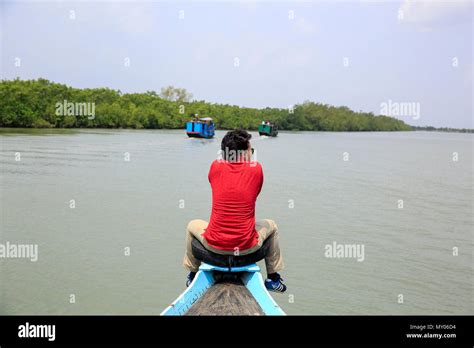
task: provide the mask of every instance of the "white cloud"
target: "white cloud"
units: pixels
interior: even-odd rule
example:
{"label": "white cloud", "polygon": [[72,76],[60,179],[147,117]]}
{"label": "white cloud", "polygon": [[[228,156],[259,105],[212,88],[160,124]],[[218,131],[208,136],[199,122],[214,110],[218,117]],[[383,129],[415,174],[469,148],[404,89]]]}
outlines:
{"label": "white cloud", "polygon": [[433,26],[441,24],[453,23],[462,18],[472,19],[472,0],[419,0],[404,0],[400,6],[399,12],[403,16],[401,22],[416,24],[421,26],[425,30],[430,30]]}
{"label": "white cloud", "polygon": [[[136,3],[124,1],[120,1],[88,2],[84,1],[75,3],[62,2],[58,3],[60,9],[68,14],[70,10],[74,10],[78,21],[88,22],[88,26],[111,29],[123,33],[140,34],[150,32],[156,28],[156,5],[150,2],[145,1]],[[42,10],[50,8],[48,6],[44,6]],[[178,18],[178,12],[175,17]]]}
{"label": "white cloud", "polygon": [[149,32],[153,28],[155,20],[153,16],[154,10],[154,5],[150,3],[144,3],[132,4],[117,2],[107,3],[108,6],[103,6],[106,8],[108,17],[116,20],[119,28],[123,31],[133,33],[138,33]]}
{"label": "white cloud", "polygon": [[253,0],[240,0],[240,4],[245,8],[251,13],[255,13],[257,9],[257,1]]}
{"label": "white cloud", "polygon": [[314,25],[306,20],[305,18],[299,18],[295,20],[295,28],[297,31],[298,32],[304,34],[314,34],[316,31],[316,29]]}

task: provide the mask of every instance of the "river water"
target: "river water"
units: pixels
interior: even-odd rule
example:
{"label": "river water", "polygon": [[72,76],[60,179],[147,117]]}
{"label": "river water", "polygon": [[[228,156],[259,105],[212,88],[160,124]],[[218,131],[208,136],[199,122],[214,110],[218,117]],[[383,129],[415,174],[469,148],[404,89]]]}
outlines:
{"label": "river water", "polygon": [[[288,314],[472,314],[473,251],[473,135],[428,132],[362,133],[281,132],[277,138],[260,137],[254,132],[252,144],[263,167],[265,182],[257,204],[257,218],[271,218],[278,222],[286,267],[282,274],[289,288],[287,293],[273,296]],[[188,139],[182,130],[24,130],[0,129],[0,204],[0,244],[38,244],[38,261],[23,258],[0,258],[0,314],[158,314],[184,290],[186,272],[181,266],[184,244],[184,230],[188,221],[195,218],[209,219],[211,194],[207,176],[209,165],[216,156],[224,132],[219,130],[213,140]],[[328,247],[355,245],[363,254],[356,255],[328,253]]]}

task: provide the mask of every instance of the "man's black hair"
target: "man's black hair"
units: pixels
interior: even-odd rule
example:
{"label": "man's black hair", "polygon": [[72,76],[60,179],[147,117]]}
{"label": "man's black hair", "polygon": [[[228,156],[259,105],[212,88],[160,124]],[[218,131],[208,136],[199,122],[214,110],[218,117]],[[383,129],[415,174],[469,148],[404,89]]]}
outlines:
{"label": "man's black hair", "polygon": [[241,129],[238,129],[227,132],[227,133],[222,140],[221,145],[222,154],[224,159],[228,159],[230,155],[229,153],[239,153],[242,151],[248,150],[249,142],[252,136],[245,130]]}

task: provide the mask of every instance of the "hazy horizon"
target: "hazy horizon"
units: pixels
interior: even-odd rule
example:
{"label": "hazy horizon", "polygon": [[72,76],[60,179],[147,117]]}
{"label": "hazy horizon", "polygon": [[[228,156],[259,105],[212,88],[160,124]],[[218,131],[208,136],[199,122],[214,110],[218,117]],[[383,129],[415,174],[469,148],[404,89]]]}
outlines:
{"label": "hazy horizon", "polygon": [[380,114],[384,103],[415,103],[419,112],[415,115],[390,115],[415,126],[474,128],[472,114],[472,1],[430,2],[396,1],[354,1],[334,3],[315,1],[297,3],[256,1],[218,3],[209,1],[171,3],[167,2],[19,2],[5,1],[1,3],[1,79],[46,79],[78,88],[106,87],[128,93],[141,93],[170,85],[187,89],[196,100],[258,108],[272,107],[283,108],[309,100],[318,103],[348,107],[353,110]]}

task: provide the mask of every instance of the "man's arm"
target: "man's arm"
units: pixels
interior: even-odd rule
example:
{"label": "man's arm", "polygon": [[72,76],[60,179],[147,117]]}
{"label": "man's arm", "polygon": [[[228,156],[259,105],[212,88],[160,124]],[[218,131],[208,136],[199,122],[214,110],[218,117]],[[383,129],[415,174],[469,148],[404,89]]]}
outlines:
{"label": "man's arm", "polygon": [[214,160],[211,164],[208,175],[208,179],[211,184],[212,177],[215,171],[215,166],[216,162]]}
{"label": "man's arm", "polygon": [[261,191],[263,185],[264,179],[263,170],[262,166],[258,163],[257,170],[258,175],[257,179],[259,182],[258,190],[257,195],[258,196]]}

